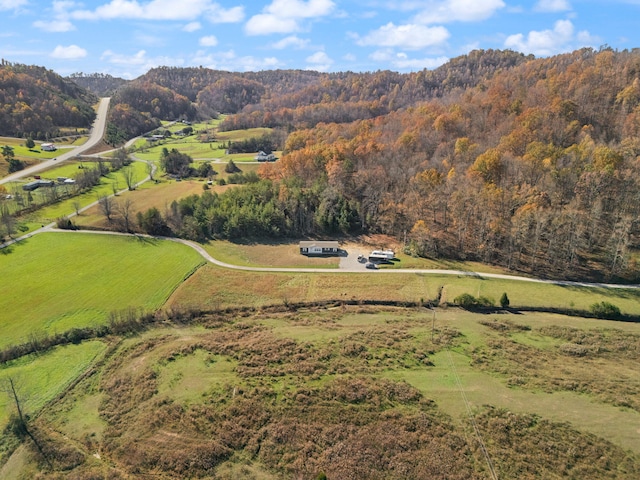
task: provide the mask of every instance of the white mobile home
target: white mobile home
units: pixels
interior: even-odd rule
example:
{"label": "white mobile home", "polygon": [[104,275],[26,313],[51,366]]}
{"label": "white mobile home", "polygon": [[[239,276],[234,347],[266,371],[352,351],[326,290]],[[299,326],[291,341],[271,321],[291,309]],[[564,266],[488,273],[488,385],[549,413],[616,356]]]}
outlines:
{"label": "white mobile home", "polygon": [[300,241],[299,246],[301,254],[306,255],[334,255],[338,254],[340,250],[338,241]]}

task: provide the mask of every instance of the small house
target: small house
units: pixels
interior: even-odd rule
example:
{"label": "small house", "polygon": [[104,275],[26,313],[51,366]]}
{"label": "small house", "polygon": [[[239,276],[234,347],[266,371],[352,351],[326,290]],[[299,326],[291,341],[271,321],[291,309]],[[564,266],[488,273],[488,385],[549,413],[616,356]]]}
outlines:
{"label": "small house", "polygon": [[272,162],[276,160],[275,154],[271,153],[268,154],[263,151],[261,151],[254,157],[256,161],[261,162]]}
{"label": "small house", "polygon": [[52,143],[42,143],[40,147],[41,149],[41,151],[55,151],[57,150],[56,146]]}
{"label": "small house", "polygon": [[335,241],[300,241],[299,246],[301,254],[306,255],[335,255],[339,254],[340,249],[339,242]]}

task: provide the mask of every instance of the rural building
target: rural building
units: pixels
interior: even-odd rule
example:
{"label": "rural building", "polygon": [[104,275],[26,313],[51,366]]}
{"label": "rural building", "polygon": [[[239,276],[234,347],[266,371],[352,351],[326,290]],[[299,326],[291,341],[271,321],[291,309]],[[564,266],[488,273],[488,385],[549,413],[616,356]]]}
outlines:
{"label": "rural building", "polygon": [[33,181],[26,184],[22,186],[22,189],[26,191],[32,191],[38,189],[36,188],[45,187],[50,187],[54,186],[55,181],[51,180],[47,180],[37,179]]}
{"label": "rural building", "polygon": [[299,246],[301,254],[306,255],[333,255],[338,254],[340,250],[338,241],[300,241]]}
{"label": "rural building", "polygon": [[271,153],[268,154],[263,151],[261,151],[254,157],[256,161],[262,162],[266,161],[271,162],[276,160],[275,154]]}
{"label": "rural building", "polygon": [[41,149],[41,151],[55,151],[57,150],[56,146],[52,143],[42,143],[40,147]]}

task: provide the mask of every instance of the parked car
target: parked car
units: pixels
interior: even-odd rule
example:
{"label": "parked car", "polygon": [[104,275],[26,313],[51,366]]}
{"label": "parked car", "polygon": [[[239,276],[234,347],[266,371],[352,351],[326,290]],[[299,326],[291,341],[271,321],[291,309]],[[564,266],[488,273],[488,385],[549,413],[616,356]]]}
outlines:
{"label": "parked car", "polygon": [[375,263],[369,262],[364,266],[368,269],[378,269],[378,267]]}

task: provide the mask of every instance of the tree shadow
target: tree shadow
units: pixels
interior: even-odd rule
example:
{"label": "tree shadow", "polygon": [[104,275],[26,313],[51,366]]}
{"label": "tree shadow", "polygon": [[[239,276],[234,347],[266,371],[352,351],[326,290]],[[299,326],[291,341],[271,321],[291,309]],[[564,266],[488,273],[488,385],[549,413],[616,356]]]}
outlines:
{"label": "tree shadow", "polygon": [[133,237],[134,238],[140,243],[153,246],[157,246],[159,244],[159,240],[155,238],[139,235],[134,234]]}

